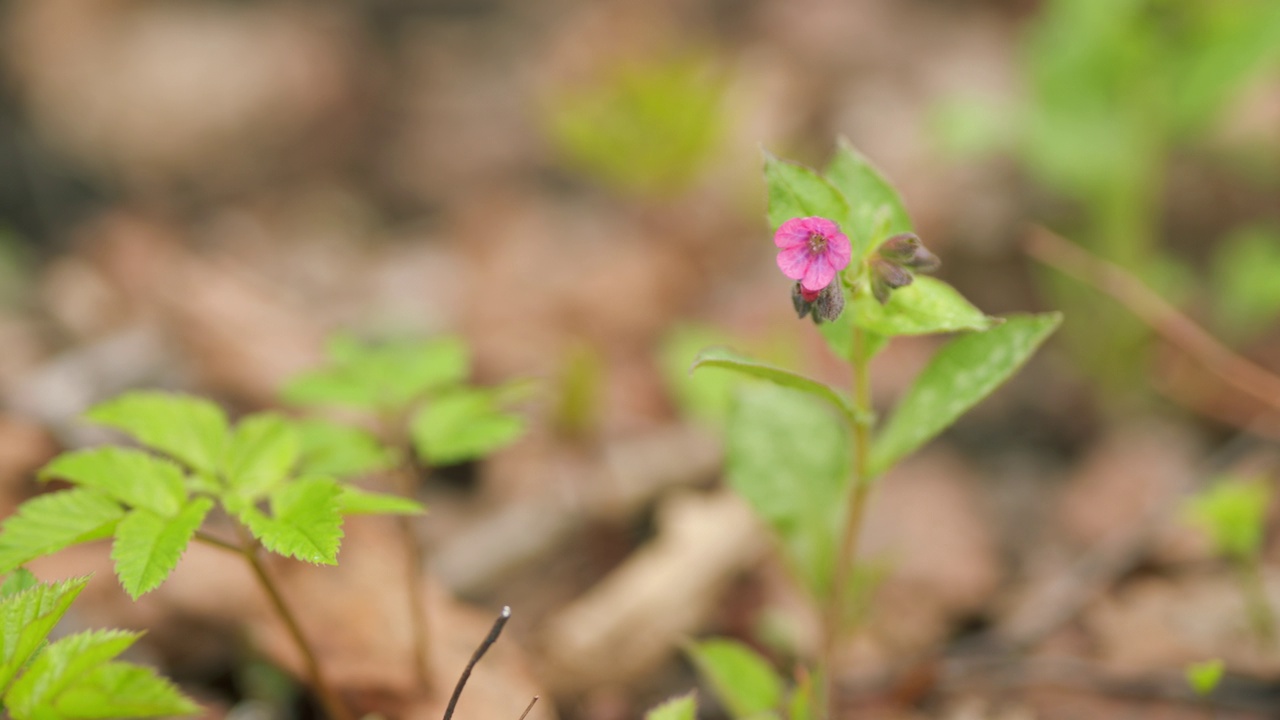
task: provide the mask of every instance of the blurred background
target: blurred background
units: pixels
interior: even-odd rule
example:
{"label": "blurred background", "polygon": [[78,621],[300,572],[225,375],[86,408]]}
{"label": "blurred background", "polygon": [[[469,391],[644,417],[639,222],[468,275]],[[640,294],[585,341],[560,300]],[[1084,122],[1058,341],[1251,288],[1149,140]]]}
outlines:
{"label": "blurred background", "polygon": [[[698,681],[679,649],[681,638],[719,633],[752,643],[788,670],[815,647],[813,619],[758,528],[721,488],[718,426],[731,387],[723,376],[684,373],[697,348],[724,341],[840,383],[842,370],[810,325],[795,320],[766,227],[760,149],[820,167],[842,134],[893,178],[945,278],[989,313],[1062,309],[1065,328],[1021,375],[918,457],[885,478],[873,502],[864,556],[880,570],[841,685],[851,718],[1208,717],[1182,679],[1188,663],[1221,657],[1229,672],[1215,696],[1217,717],[1273,717],[1280,704],[1280,653],[1253,641],[1233,573],[1183,511],[1186,496],[1227,476],[1274,485],[1279,398],[1237,387],[1222,372],[1093,289],[1027,257],[1023,240],[1042,225],[1129,272],[1244,359],[1280,373],[1280,6],[1272,0],[373,0],[359,2],[95,0],[0,0],[0,512],[39,491],[33,473],[58,450],[94,440],[75,417],[92,403],[132,387],[167,387],[210,395],[237,413],[276,405],[284,380],[321,362],[324,338],[340,329],[370,339],[460,334],[474,350],[477,381],[537,378],[527,437],[482,463],[436,469],[421,490],[433,512],[420,524],[438,591],[439,641],[467,657],[501,604],[514,606],[511,628],[459,707],[460,717],[514,719],[536,691],[542,718],[625,719]],[[105,546],[65,552],[36,570],[44,579],[97,570],[75,622],[151,628],[143,652],[208,706],[208,717],[312,718],[313,707],[285,672],[290,652],[247,576],[194,549],[171,582],[135,606],[113,585]],[[381,624],[376,597],[395,594],[395,563],[378,562],[380,530],[357,524],[342,551],[349,593],[305,593],[308,571],[298,571],[298,601],[338,620],[322,641],[338,685],[363,708],[396,717],[435,717],[405,699],[405,628]],[[885,406],[905,388],[939,340],[899,340],[874,365],[874,397]],[[726,717],[704,691],[705,717]],[[439,670],[451,686],[462,660]]]}

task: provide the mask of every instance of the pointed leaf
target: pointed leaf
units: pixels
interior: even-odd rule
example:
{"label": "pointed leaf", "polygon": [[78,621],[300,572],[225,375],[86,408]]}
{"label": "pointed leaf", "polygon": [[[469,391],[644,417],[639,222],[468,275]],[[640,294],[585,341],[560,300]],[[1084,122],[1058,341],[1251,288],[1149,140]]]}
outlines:
{"label": "pointed leaf", "polygon": [[1059,325],[1061,317],[1057,312],[1038,315],[1010,317],[1004,324],[986,332],[963,335],[953,340],[939,351],[917,378],[874,443],[871,461],[871,476],[879,475],[900,459],[937,435],[1016,372]]}
{"label": "pointed leaf", "polygon": [[84,487],[41,495],[24,503],[5,521],[0,536],[0,572],[7,572],[36,558],[48,555],[75,544],[110,537],[116,523],[124,514],[124,509],[115,501],[96,491]]}
{"label": "pointed leaf", "polygon": [[512,442],[523,433],[525,425],[523,419],[502,409],[502,396],[498,390],[468,388],[456,390],[425,405],[413,419],[411,429],[415,448],[423,459],[433,465],[448,465],[479,458]]}
{"label": "pointed leaf", "polygon": [[735,353],[727,348],[714,347],[703,350],[696,358],[690,370],[691,373],[701,367],[715,367],[729,369],[753,377],[769,381],[775,384],[804,392],[830,403],[833,407],[852,423],[857,415],[850,401],[840,392],[825,384],[790,371],[775,367],[767,364]]}
{"label": "pointed leaf", "polygon": [[149,391],[129,393],[95,406],[84,415],[93,422],[115,428],[129,434],[145,445],[171,456],[195,470],[210,474],[217,473],[227,442],[228,426],[225,414],[216,404],[204,399],[186,395]]}
{"label": "pointed leaf", "polygon": [[183,694],[171,681],[159,676],[153,668],[122,662],[109,662],[90,671],[69,685],[45,707],[54,712],[56,717],[79,720],[123,718],[165,717],[201,713],[201,707]]}
{"label": "pointed leaf", "polygon": [[855,245],[853,256],[855,262],[874,248],[874,244],[894,234],[912,231],[911,222],[898,192],[877,168],[842,136],[838,142],[837,150],[825,173],[826,177],[849,201],[852,208],[851,228],[845,229],[850,238],[858,237],[860,244]]}
{"label": "pointed leaf", "polygon": [[645,716],[645,720],[696,720],[697,706],[695,693],[692,692],[669,699],[649,710]]}
{"label": "pointed leaf", "polygon": [[242,509],[239,516],[265,548],[278,554],[317,564],[334,564],[343,534],[339,502],[341,488],[333,480],[326,478],[308,478],[287,484],[274,492],[271,498],[271,516],[266,515],[252,506]]}
{"label": "pointed leaf", "polygon": [[343,515],[376,514],[411,515],[425,514],[426,509],[422,504],[410,499],[395,495],[372,492],[348,485],[342,487],[342,491],[338,498],[339,512]]}
{"label": "pointed leaf", "polygon": [[298,461],[301,445],[298,431],[292,422],[274,413],[259,413],[240,420],[232,435],[227,452],[224,473],[229,486],[239,499],[250,501],[262,497],[286,479]]}
{"label": "pointed leaf", "polygon": [[68,610],[72,603],[88,582],[88,576],[51,584],[41,584],[7,597],[0,604],[0,694],[6,693],[16,675],[42,646],[49,634]]}
{"label": "pointed leaf", "polygon": [[187,497],[182,469],[176,463],[137,449],[113,447],[99,447],[64,453],[53,460],[40,471],[39,476],[41,480],[58,479],[67,480],[83,487],[98,489],[108,496],[130,507],[145,508],[165,517],[176,513]]}
{"label": "pointed leaf", "polygon": [[285,392],[286,400],[297,404],[342,406],[375,410],[403,409],[429,392],[463,382],[469,371],[469,353],[460,339],[449,337],[426,341],[395,342],[369,346],[341,336],[331,343],[329,367],[301,375],[289,384]]}
{"label": "pointed leaf", "polygon": [[6,598],[18,593],[36,586],[39,582],[35,575],[24,568],[20,567],[11,573],[0,587],[0,599]]}
{"label": "pointed leaf", "polygon": [[836,222],[849,238],[857,259],[859,249],[865,247],[866,239],[856,235],[856,228],[852,227],[852,214],[849,200],[834,185],[814,171],[801,165],[781,160],[766,152],[764,172],[768,195],[768,214],[771,230],[776,231],[787,220],[797,217],[821,216]]}
{"label": "pointed leaf", "polygon": [[301,440],[301,455],[296,473],[301,476],[321,476],[343,478],[363,475],[387,469],[395,464],[394,454],[381,445],[373,435],[361,429],[317,419],[308,419],[297,422]]}
{"label": "pointed leaf", "polygon": [[194,535],[213,505],[213,501],[207,498],[196,498],[170,519],[144,509],[135,509],[118,523],[111,553],[119,580],[126,591],[134,599],[156,588],[171,574]]}
{"label": "pointed leaf", "polygon": [[781,537],[789,562],[815,597],[825,597],[830,585],[835,546],[851,464],[847,427],[825,404],[805,394],[771,385],[750,383],[741,388],[729,423],[726,441],[726,473],[730,484]]}
{"label": "pointed leaf", "polygon": [[701,676],[709,683],[716,694],[735,719],[743,719],[778,710],[782,702],[783,682],[767,661],[741,642],[725,639],[712,639],[690,645],[689,652]]}
{"label": "pointed leaf", "polygon": [[100,630],[75,634],[54,642],[41,652],[22,675],[14,683],[5,698],[6,706],[17,720],[62,717],[55,709],[59,696],[97,668],[120,654],[135,642],[142,634],[117,630]]}
{"label": "pointed leaf", "polygon": [[867,330],[885,336],[914,335],[986,330],[998,324],[999,320],[987,316],[971,304],[951,286],[939,280],[926,276],[917,276],[912,284],[893,291],[887,304],[883,306],[867,293],[856,298],[846,313],[853,312],[853,322]]}

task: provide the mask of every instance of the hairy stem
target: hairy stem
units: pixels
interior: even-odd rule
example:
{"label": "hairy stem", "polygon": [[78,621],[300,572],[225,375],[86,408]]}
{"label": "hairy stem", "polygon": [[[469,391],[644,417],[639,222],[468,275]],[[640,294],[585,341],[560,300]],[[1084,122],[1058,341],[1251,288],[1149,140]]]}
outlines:
{"label": "hairy stem", "polygon": [[196,539],[212,546],[239,554],[247,561],[278,615],[283,622],[303,657],[306,671],[326,713],[333,720],[351,720],[352,716],[333,690],[322,671],[315,653],[291,610],[268,573],[258,553],[258,545],[248,537],[242,546],[237,546],[202,532],[197,532]]}
{"label": "hairy stem", "polygon": [[834,719],[836,688],[834,666],[834,657],[844,628],[848,588],[858,550],[858,542],[865,513],[870,486],[869,464],[870,426],[871,421],[869,372],[866,354],[866,338],[863,330],[855,325],[852,338],[853,400],[855,415],[851,430],[853,450],[853,471],[837,558],[830,600],[823,619],[822,679],[825,717]]}

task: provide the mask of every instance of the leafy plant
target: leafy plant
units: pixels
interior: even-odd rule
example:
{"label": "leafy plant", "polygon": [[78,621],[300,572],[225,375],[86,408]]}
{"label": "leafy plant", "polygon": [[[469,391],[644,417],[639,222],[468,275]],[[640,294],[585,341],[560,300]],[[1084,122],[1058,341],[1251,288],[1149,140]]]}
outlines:
{"label": "leafy plant", "polygon": [[[740,387],[726,429],[728,482],[774,530],[789,566],[822,610],[824,645],[817,675],[828,710],[810,701],[808,690],[788,701],[768,664],[740,646],[715,640],[691,650],[695,662],[736,718],[782,712],[785,701],[792,717],[830,717],[830,665],[835,645],[855,617],[857,591],[867,580],[854,571],[856,544],[873,482],[901,459],[929,442],[1016,372],[1059,325],[1057,313],[996,318],[985,315],[944,282],[916,274],[937,267],[937,261],[916,238],[900,197],[878,169],[843,141],[824,174],[766,155],[765,177],[769,193],[769,218],[780,251],[779,266],[795,283],[792,300],[800,317],[812,316],[834,353],[850,365],[852,392],[719,347],[702,351],[692,367],[725,369],[757,381]],[[959,333],[936,353],[884,423],[878,423],[870,405],[868,361],[895,336]]]}
{"label": "leafy plant", "polygon": [[[40,480],[66,480],[72,487],[27,500],[4,522],[0,537],[0,572],[8,572],[28,562],[80,543],[111,538],[115,572],[123,588],[135,599],[161,585],[194,539],[238,554],[250,564],[305,657],[313,684],[333,717],[347,717],[324,678],[316,658],[262,562],[260,549],[315,564],[337,564],[344,516],[364,513],[419,514],[424,509],[414,501],[364,490],[341,481],[380,462],[368,441],[349,429],[316,421],[301,423],[268,411],[251,415],[232,425],[217,404],[192,396],[145,391],[128,393],[89,409],[87,420],[127,433],[145,448],[101,446],[62,453],[39,471]],[[215,506],[236,521],[234,541],[201,530]],[[346,437],[345,455],[316,444],[324,438]]]}
{"label": "leafy plant", "polygon": [[1215,552],[1235,568],[1254,632],[1260,642],[1269,649],[1275,649],[1277,638],[1274,616],[1263,579],[1262,556],[1266,517],[1270,496],[1269,488],[1259,480],[1247,481],[1236,478],[1223,478],[1187,501],[1186,512],[1190,520],[1207,532]]}
{"label": "leafy plant", "polygon": [[[311,447],[336,466],[364,471],[389,469],[398,481],[399,498],[365,498],[365,510],[375,512],[400,502],[412,504],[419,483],[417,467],[449,465],[477,459],[517,439],[524,431],[524,420],[507,409],[529,393],[528,383],[514,382],[496,387],[478,387],[466,383],[471,371],[468,349],[460,339],[448,337],[424,341],[401,341],[369,345],[341,335],[329,342],[327,366],[294,377],[284,390],[285,400],[295,405],[342,408],[365,415],[377,428],[377,439],[360,430],[315,420]],[[423,557],[408,515],[402,515],[400,528],[407,559],[407,579],[417,675],[424,687],[431,683],[427,646],[428,630],[424,599],[421,594]]]}
{"label": "leafy plant", "polygon": [[0,625],[4,630],[0,646],[0,693],[6,713],[17,720],[73,720],[79,718],[125,717],[152,717],[196,714],[201,709],[173,685],[150,668],[114,659],[140,638],[142,634],[118,630],[84,631],[49,642],[48,636],[88,582],[88,577],[74,578],[58,583],[40,583],[29,572],[20,569],[10,575],[0,589]]}

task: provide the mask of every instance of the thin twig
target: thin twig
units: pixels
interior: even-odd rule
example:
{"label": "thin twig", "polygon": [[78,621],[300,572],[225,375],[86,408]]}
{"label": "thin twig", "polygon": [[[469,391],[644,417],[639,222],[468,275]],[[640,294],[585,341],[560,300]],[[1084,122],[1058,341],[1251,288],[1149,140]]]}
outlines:
{"label": "thin twig", "polygon": [[540,696],[535,695],[522,713],[517,720],[525,720],[529,713],[532,709],[538,700]]}
{"label": "thin twig", "polygon": [[1038,260],[1114,298],[1166,340],[1193,358],[1222,382],[1254,398],[1274,410],[1280,410],[1280,376],[1235,353],[1128,272],[1114,264],[1098,258],[1046,229],[1037,227],[1027,236],[1027,252]]}
{"label": "thin twig", "polygon": [[474,653],[465,668],[456,685],[445,712],[442,720],[451,720],[458,700],[466,683],[469,678],[474,667],[487,651],[497,640],[503,628],[509,619],[511,612],[509,606],[504,606],[488,634]]}

